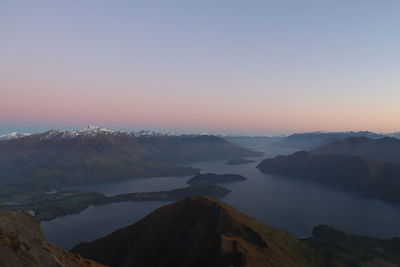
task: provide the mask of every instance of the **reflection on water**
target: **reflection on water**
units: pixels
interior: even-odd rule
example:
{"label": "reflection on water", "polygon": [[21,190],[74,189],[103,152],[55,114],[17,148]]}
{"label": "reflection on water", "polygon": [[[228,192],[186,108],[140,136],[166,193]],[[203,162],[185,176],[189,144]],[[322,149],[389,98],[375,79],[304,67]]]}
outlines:
{"label": "reflection on water", "polygon": [[[263,158],[279,154],[292,152],[288,150],[283,151],[275,150],[260,146],[259,150],[269,152],[264,156],[256,159],[257,162],[243,165],[230,166],[221,161],[196,163],[192,166],[202,169],[202,172],[227,173],[236,173],[246,176],[248,181],[222,185],[232,190],[232,193],[221,199],[239,210],[267,224],[287,231],[301,237],[310,236],[314,225],[324,223],[352,233],[375,236],[385,238],[400,236],[400,206],[388,204],[378,200],[365,198],[351,193],[333,191],[323,187],[274,175],[261,174],[255,167]],[[91,207],[79,214],[61,217],[49,222],[42,222],[42,230],[50,241],[64,248],[70,248],[78,242],[93,240],[119,228],[130,224],[142,218],[153,210],[168,203],[159,201],[148,201],[146,202],[130,202]],[[108,195],[120,193],[167,190],[184,186],[189,177],[162,177],[76,187],[74,189],[103,192]]]}

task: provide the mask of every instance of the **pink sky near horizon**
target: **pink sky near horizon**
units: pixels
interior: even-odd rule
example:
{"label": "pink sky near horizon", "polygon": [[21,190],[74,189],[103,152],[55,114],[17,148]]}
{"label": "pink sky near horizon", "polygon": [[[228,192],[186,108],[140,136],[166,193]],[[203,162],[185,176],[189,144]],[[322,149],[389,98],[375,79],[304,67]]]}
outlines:
{"label": "pink sky near horizon", "polygon": [[400,37],[398,33],[400,5],[379,5],[373,1],[363,1],[363,6],[340,1],[324,5],[317,1],[310,0],[299,6],[292,0],[290,5],[283,3],[256,3],[249,5],[239,2],[217,3],[153,5],[145,2],[116,5],[106,2],[89,2],[81,4],[59,3],[32,4],[0,3],[0,32],[4,40],[0,44],[0,127],[7,125],[40,125],[45,126],[94,124],[105,127],[162,129],[192,132],[204,132],[242,134],[280,134],[320,130],[327,131],[368,130],[378,132],[400,131]]}
{"label": "pink sky near horizon", "polygon": [[45,90],[42,86],[41,89],[33,88],[34,92],[21,91],[14,89],[6,93],[7,97],[1,98],[0,103],[0,121],[7,123],[20,123],[50,125],[97,124],[105,126],[133,127],[139,125],[151,128],[181,129],[197,131],[211,131],[222,133],[242,133],[275,134],[304,131],[325,130],[329,131],[342,130],[369,130],[379,132],[390,132],[399,130],[400,120],[393,105],[388,105],[388,110],[379,110],[379,99],[369,103],[371,108],[367,109],[350,101],[339,105],[326,102],[316,105],[308,106],[307,102],[291,102],[281,98],[253,97],[216,96],[210,97],[199,94],[194,94],[184,97],[174,97],[168,92],[159,91],[150,93],[133,91],[122,94],[86,94],[79,90],[61,93],[56,90]]}
{"label": "pink sky near horizon", "polygon": [[[400,130],[400,107],[397,103],[399,92],[388,87],[392,94],[391,98],[374,90],[354,89],[349,88],[346,94],[338,94],[333,88],[338,85],[343,89],[346,85],[318,81],[295,85],[287,81],[277,80],[249,82],[249,79],[232,77],[231,81],[215,78],[208,81],[200,80],[196,77],[180,77],[179,71],[164,73],[152,71],[141,77],[123,73],[116,74],[120,69],[65,71],[63,65],[61,69],[37,68],[27,65],[21,68],[2,69],[8,76],[1,80],[0,123],[56,125],[97,124],[105,126],[133,127],[137,125],[153,128],[178,129],[198,131],[213,131],[219,133],[240,133],[275,134],[321,130],[331,131],[350,130],[367,130],[379,132],[392,132]],[[324,90],[317,88],[329,88]]]}
{"label": "pink sky near horizon", "polygon": [[[294,89],[278,88],[291,85],[286,81],[281,83],[274,81],[269,89],[267,84],[252,84],[250,90],[246,89],[248,82],[235,78],[233,83],[217,81],[205,82],[190,78],[180,79],[178,73],[172,73],[169,78],[164,74],[150,73],[156,78],[162,78],[155,82],[150,77],[133,80],[126,76],[112,77],[105,77],[95,71],[74,73],[70,71],[67,80],[62,72],[47,69],[38,71],[32,68],[27,70],[5,70],[9,77],[1,80],[2,96],[0,100],[0,122],[9,123],[52,125],[98,124],[105,126],[133,127],[137,125],[153,128],[178,129],[198,131],[212,131],[218,133],[240,133],[275,134],[321,130],[331,131],[350,130],[367,130],[379,132],[392,132],[400,130],[400,121],[398,99],[375,91],[349,90],[345,96],[338,94],[333,90],[318,91],[319,86],[332,86],[332,84],[306,85],[308,90],[299,85]],[[99,82],[97,78],[98,73],[101,78]],[[393,90],[394,96],[399,94]]]}

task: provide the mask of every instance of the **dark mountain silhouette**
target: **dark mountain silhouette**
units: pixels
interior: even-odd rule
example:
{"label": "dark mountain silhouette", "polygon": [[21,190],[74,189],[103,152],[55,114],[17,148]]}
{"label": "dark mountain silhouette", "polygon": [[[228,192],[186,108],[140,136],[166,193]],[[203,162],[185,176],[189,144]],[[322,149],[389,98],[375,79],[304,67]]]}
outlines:
{"label": "dark mountain silhouette", "polygon": [[378,134],[372,132],[366,131],[354,132],[350,132],[320,132],[298,133],[294,134],[287,137],[280,141],[275,144],[276,146],[289,147],[301,150],[310,150],[315,149],[323,145],[327,144],[336,140],[351,137],[366,137],[374,139],[386,137],[384,135]]}
{"label": "dark mountain silhouette", "polygon": [[0,266],[5,267],[16,267],[20,266],[29,267],[41,266],[46,267],[99,267],[103,266],[93,261],[85,259],[78,255],[63,250],[52,244],[47,242],[41,233],[38,221],[32,217],[28,212],[5,212],[0,208]]}
{"label": "dark mountain silhouette", "polygon": [[81,243],[71,250],[72,251],[111,266],[140,266],[153,267],[172,266],[176,267],[185,266],[210,266],[323,266],[323,261],[321,256],[307,245],[288,233],[266,226],[240,212],[226,204],[204,196],[198,196],[165,206],[156,210],[140,221],[134,224],[116,231],[107,236],[89,243]]}
{"label": "dark mountain silhouette", "polygon": [[400,139],[392,137],[388,137],[377,139],[373,139],[365,137],[351,137],[343,139],[337,140],[312,151],[313,154],[345,155],[346,156],[361,156],[380,160],[387,161],[400,162]]}
{"label": "dark mountain silhouette", "polygon": [[274,158],[263,160],[257,167],[261,172],[279,174],[301,178],[302,180],[311,181],[336,187],[348,191],[358,192],[370,197],[374,197],[391,202],[400,202],[400,196],[398,193],[400,189],[400,163],[395,163],[379,161],[357,156],[327,155],[317,155],[302,151],[286,156],[278,156]]}

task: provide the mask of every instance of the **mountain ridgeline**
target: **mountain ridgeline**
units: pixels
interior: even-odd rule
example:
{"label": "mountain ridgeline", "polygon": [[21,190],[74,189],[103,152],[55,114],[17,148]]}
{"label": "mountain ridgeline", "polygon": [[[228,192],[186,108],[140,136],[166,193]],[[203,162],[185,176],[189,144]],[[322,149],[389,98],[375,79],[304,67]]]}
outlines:
{"label": "mountain ridgeline", "polygon": [[322,266],[323,260],[321,256],[307,245],[288,233],[266,226],[251,218],[241,213],[229,205],[204,196],[197,196],[159,208],[139,222],[116,231],[104,237],[89,243],[81,243],[70,251],[113,267],[122,266],[132,266],[163,267],[170,266],[179,267],[184,266],[199,267],[207,266],[211,267],[246,266]]}
{"label": "mountain ridgeline", "polygon": [[190,175],[199,173],[197,169],[182,166],[198,161],[236,158],[240,157],[259,156],[261,153],[248,150],[225,140],[219,137],[207,135],[182,135],[178,136],[162,135],[136,135],[128,133],[115,132],[98,129],[90,129],[86,131],[77,132],[53,130],[44,133],[32,135],[8,141],[0,144],[0,182],[5,186],[22,187],[29,184],[30,189],[48,189],[63,185],[108,181],[145,177]]}
{"label": "mountain ridgeline", "polygon": [[343,139],[337,140],[312,151],[313,154],[317,154],[352,156],[360,156],[384,161],[393,162],[400,162],[400,139],[392,137],[387,137],[376,139],[365,137],[350,137]]}
{"label": "mountain ridgeline", "polygon": [[299,133],[293,134],[277,142],[274,146],[289,147],[301,150],[312,150],[317,148],[321,146],[337,140],[352,137],[364,137],[372,139],[377,139],[386,137],[383,135],[367,131],[363,131],[357,132],[350,131],[348,132],[317,132]]}

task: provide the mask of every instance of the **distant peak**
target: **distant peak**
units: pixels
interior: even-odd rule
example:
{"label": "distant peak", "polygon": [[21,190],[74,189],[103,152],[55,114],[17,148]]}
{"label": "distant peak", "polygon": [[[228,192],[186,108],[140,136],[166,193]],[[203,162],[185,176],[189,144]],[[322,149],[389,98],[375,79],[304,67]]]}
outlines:
{"label": "distant peak", "polygon": [[89,125],[81,130],[85,131],[96,130],[102,128],[95,125]]}
{"label": "distant peak", "polygon": [[31,135],[30,133],[24,133],[16,132],[12,132],[12,133],[1,135],[0,136],[0,140],[7,140],[19,138]]}
{"label": "distant peak", "polygon": [[182,134],[175,132],[170,132],[164,133],[148,130],[142,130],[137,132],[131,131],[126,132],[116,131],[101,127],[93,125],[89,125],[84,128],[77,130],[65,130],[55,129],[47,131],[43,133],[38,134],[41,135],[41,139],[51,139],[57,137],[68,138],[72,138],[80,136],[92,137],[102,135],[123,135],[137,137],[152,137],[156,136],[160,137],[171,136],[182,136]]}
{"label": "distant peak", "polygon": [[127,133],[132,136],[138,136],[136,137],[142,136],[140,137],[158,136],[181,136],[182,134],[175,132],[169,132],[163,133],[150,130],[142,130],[140,131],[136,132],[132,131]]}
{"label": "distant peak", "polygon": [[103,134],[112,134],[117,133],[117,132],[110,130],[106,128],[102,128],[97,126],[90,125],[80,130],[71,130],[73,131],[65,130],[60,130],[56,129],[50,130],[42,134],[43,135],[41,139],[51,139],[56,137],[69,138],[73,138],[79,136],[95,136]]}
{"label": "distant peak", "polygon": [[94,125],[88,125],[88,126],[80,130],[77,131],[80,132],[105,132],[110,133],[115,132],[106,128],[99,127]]}

